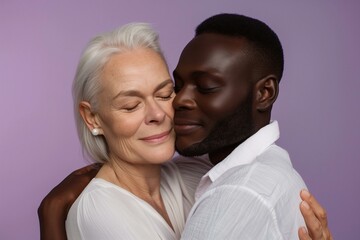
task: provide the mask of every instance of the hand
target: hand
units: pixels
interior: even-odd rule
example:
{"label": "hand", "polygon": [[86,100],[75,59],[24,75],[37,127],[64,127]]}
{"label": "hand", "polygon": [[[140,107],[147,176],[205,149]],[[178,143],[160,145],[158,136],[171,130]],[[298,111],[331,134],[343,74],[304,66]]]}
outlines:
{"label": "hand", "polygon": [[40,225],[40,234],[42,240],[66,240],[65,221],[69,210],[71,206],[83,190],[96,175],[101,167],[101,164],[93,164],[77,170],[68,175],[62,182],[52,189],[42,201],[38,209],[38,214]]}
{"label": "hand", "polygon": [[328,223],[326,210],[318,203],[314,196],[310,194],[307,190],[302,190],[300,194],[302,201],[300,205],[300,210],[305,220],[306,225],[308,232],[305,227],[300,228],[298,232],[299,238],[301,240],[333,240],[332,234],[328,228]]}

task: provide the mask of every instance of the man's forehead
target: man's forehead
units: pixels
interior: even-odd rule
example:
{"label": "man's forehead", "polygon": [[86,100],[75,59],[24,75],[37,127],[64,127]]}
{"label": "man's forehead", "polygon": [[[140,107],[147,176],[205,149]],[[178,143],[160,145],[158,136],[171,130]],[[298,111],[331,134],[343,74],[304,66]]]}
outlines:
{"label": "man's forehead", "polygon": [[244,38],[231,37],[217,34],[203,34],[193,38],[187,45],[182,52],[180,56],[179,62],[184,61],[203,61],[213,57],[229,57],[240,54],[245,51],[248,46],[248,41]]}
{"label": "man's forehead", "polygon": [[224,69],[234,64],[240,63],[246,60],[248,52],[243,44],[239,43],[228,44],[228,41],[220,42],[216,41],[216,38],[211,38],[210,36],[211,41],[206,41],[207,37],[200,39],[200,36],[193,39],[187,46],[182,53],[179,59],[178,65],[174,71],[174,74],[178,73],[179,74],[183,71],[211,71]]}

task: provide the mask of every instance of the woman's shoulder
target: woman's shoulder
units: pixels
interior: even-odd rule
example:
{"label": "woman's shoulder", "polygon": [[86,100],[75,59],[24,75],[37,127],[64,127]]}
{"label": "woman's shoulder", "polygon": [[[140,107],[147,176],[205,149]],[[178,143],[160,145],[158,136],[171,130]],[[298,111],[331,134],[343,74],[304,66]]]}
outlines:
{"label": "woman's shoulder", "polygon": [[71,207],[66,222],[66,228],[69,236],[74,236],[74,239],[117,239],[121,236],[127,239],[131,239],[129,230],[138,225],[139,221],[138,217],[145,213],[140,204],[138,204],[139,201],[124,190],[112,183],[100,178],[94,178],[84,190],[83,192]]}
{"label": "woman's shoulder", "polygon": [[132,196],[125,190],[116,185],[105,180],[100,178],[93,178],[75,202],[73,207],[89,212],[93,211],[95,215],[95,213],[107,212],[107,211],[111,212],[115,208],[119,209],[123,206],[125,209],[126,204],[132,201]]}

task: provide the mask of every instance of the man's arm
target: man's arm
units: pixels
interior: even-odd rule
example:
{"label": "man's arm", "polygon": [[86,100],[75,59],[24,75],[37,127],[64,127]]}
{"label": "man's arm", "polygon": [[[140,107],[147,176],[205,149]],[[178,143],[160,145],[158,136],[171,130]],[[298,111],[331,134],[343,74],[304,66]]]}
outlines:
{"label": "man's arm", "polygon": [[88,184],[97,174],[101,165],[97,164],[93,164],[77,170],[68,175],[64,180],[53,189],[49,193],[42,201],[38,209],[38,214],[40,225],[40,235],[42,240],[66,240],[65,221],[69,210],[71,206],[83,190]]}
{"label": "man's arm", "polygon": [[326,211],[318,202],[313,195],[310,194],[307,190],[303,190],[300,194],[303,201],[300,205],[300,209],[305,221],[307,229],[307,231],[305,227],[299,229],[298,235],[300,240],[333,240],[332,235],[328,227],[328,223]]}

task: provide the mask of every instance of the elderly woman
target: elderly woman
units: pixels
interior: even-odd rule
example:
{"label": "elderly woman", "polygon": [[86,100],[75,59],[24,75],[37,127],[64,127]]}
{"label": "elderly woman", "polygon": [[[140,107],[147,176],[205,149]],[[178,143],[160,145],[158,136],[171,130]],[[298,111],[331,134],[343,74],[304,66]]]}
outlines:
{"label": "elderly woman", "polygon": [[88,155],[95,161],[104,163],[97,175],[88,185],[70,209],[66,223],[67,237],[73,239],[179,239],[188,213],[193,203],[193,193],[188,191],[177,167],[174,162],[168,162],[174,154],[175,133],[173,127],[173,114],[172,101],[175,95],[172,81],[158,42],[158,36],[148,25],[139,23],[126,25],[113,31],[94,38],[87,46],[79,62],[73,86],[74,107],[79,138]]}

